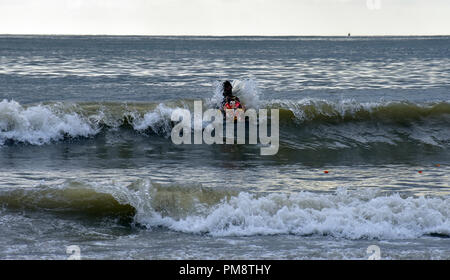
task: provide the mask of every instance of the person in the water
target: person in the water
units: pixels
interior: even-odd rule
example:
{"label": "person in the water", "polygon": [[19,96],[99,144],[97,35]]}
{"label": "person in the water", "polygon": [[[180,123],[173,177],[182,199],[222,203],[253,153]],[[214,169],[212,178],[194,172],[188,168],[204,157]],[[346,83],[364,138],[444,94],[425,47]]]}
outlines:
{"label": "person in the water", "polygon": [[223,84],[223,96],[224,96],[221,109],[224,111],[227,109],[241,109],[245,110],[244,106],[240,101],[238,97],[233,95],[232,90],[232,85],[230,81],[225,81]]}

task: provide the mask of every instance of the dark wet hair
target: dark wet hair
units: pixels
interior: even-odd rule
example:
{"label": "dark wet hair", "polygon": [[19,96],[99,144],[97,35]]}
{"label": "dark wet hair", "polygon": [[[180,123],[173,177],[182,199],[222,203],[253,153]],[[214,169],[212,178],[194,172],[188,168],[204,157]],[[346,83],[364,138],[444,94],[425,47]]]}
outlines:
{"label": "dark wet hair", "polygon": [[223,95],[226,96],[231,96],[232,94],[232,86],[231,82],[227,80],[228,81],[223,82]]}

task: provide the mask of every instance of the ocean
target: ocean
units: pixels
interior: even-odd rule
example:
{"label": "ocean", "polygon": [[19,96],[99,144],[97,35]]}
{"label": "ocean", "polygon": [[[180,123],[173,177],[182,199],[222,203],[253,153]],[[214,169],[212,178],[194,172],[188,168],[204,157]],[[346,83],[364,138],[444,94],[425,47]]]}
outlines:
{"label": "ocean", "polygon": [[[68,259],[76,255],[82,259],[363,259],[374,258],[389,259],[450,259],[450,37],[254,37],[38,36],[0,35],[0,259]],[[235,93],[248,109],[279,109],[279,151],[274,155],[260,155],[261,144],[207,145],[176,145],[171,142],[172,112],[180,108],[192,111],[194,101],[202,101],[204,109],[213,108],[221,102],[221,82],[232,80]]]}

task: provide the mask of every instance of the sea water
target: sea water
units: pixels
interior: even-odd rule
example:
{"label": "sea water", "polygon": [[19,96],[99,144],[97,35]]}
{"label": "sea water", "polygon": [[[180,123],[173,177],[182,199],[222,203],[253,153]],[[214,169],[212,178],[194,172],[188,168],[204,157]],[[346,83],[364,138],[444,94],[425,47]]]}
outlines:
{"label": "sea water", "polygon": [[[0,44],[0,259],[65,259],[71,256],[67,246],[79,246],[81,259],[366,259],[369,245],[379,246],[381,259],[450,259],[450,37],[177,37],[25,36],[1,35]],[[279,151],[273,156],[260,155],[261,145],[175,145],[171,140],[171,113],[179,107],[193,112],[194,101],[202,101],[204,109],[215,108],[221,101],[221,83],[225,80],[232,80],[235,93],[248,108],[280,110]]]}

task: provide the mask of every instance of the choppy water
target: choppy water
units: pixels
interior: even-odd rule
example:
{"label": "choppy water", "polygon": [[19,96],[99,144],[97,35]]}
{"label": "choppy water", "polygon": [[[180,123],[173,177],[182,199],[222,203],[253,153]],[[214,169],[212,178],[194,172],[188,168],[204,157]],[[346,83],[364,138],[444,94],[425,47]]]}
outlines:
{"label": "choppy water", "polygon": [[[381,257],[391,259],[449,259],[450,253],[450,93],[450,37],[204,37],[0,36],[0,253],[0,258],[67,258],[66,245],[79,245],[82,258],[117,259],[186,258],[365,259],[367,246],[374,244],[381,248]],[[250,109],[280,109],[280,149],[275,156],[260,156],[260,145],[173,145],[170,139],[171,113],[178,108],[193,110],[193,100],[202,100],[205,109],[214,107],[220,100],[220,82],[225,79],[233,79],[236,93]]]}

